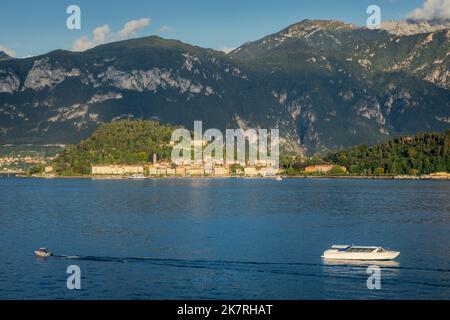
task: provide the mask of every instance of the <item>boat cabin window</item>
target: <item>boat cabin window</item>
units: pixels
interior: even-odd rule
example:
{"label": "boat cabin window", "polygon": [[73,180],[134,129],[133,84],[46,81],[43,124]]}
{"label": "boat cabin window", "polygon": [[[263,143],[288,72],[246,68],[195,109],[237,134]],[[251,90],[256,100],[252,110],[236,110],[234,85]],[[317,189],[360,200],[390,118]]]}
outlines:
{"label": "boat cabin window", "polygon": [[374,250],[374,248],[363,248],[353,247],[355,248],[351,248],[346,251],[349,252],[357,252],[364,253],[373,252]]}

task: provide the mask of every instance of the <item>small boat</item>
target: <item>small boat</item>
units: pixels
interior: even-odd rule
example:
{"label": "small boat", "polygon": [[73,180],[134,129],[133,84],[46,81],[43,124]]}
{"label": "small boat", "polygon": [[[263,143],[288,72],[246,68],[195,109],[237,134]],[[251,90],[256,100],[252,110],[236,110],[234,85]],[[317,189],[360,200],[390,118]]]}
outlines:
{"label": "small boat", "polygon": [[49,257],[53,255],[52,251],[51,253],[47,248],[40,248],[33,252],[37,255],[36,256],[40,257],[45,258]]}
{"label": "small boat", "polygon": [[146,177],[142,174],[133,174],[133,175],[128,178],[128,179],[139,180],[146,179]]}
{"label": "small boat", "polygon": [[330,249],[326,250],[322,256],[323,259],[330,260],[376,260],[380,261],[387,260],[392,260],[399,256],[400,252],[396,251],[392,251],[386,250],[382,247],[370,246],[339,245],[333,245]]}
{"label": "small boat", "polygon": [[277,176],[275,179],[275,181],[283,181],[282,177],[281,176]]}

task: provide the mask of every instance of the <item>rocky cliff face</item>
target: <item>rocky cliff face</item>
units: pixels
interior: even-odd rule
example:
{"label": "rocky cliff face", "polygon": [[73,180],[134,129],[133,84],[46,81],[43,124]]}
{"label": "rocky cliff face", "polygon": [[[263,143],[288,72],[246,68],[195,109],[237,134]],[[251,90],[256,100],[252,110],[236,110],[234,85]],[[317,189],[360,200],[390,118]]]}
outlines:
{"label": "rocky cliff face", "polygon": [[283,147],[287,150],[312,154],[341,148],[360,143],[373,143],[401,134],[413,133],[420,130],[442,130],[449,127],[449,29],[422,34],[403,36],[381,31],[372,31],[335,21],[303,21],[277,33],[244,45],[228,55],[222,53],[156,37],[150,37],[108,44],[80,53],[57,51],[34,58],[0,60],[0,143],[74,143],[87,136],[101,123],[125,118],[142,119],[156,119],[166,123],[179,124],[192,128],[194,120],[203,120],[205,128],[279,128]]}
{"label": "rocky cliff face", "polygon": [[430,33],[448,29],[450,28],[450,21],[437,21],[415,20],[409,20],[393,21],[391,20],[382,22],[381,29],[385,30],[392,34],[399,36],[410,35],[414,35],[424,33]]}
{"label": "rocky cliff face", "polygon": [[20,81],[18,77],[13,71],[9,70],[0,70],[0,93],[9,93],[11,94],[18,91],[20,85]]}
{"label": "rocky cliff face", "polygon": [[370,30],[336,21],[326,21],[306,20],[254,42],[248,43],[230,53],[231,58],[266,74],[267,91],[271,91],[281,106],[289,113],[296,124],[302,143],[310,153],[321,152],[367,141],[379,141],[391,136],[423,130],[442,130],[449,127],[435,116],[450,113],[449,86],[449,29],[407,36],[391,34],[383,30]]}
{"label": "rocky cliff face", "polygon": [[53,89],[57,85],[63,82],[68,78],[73,77],[79,77],[81,73],[79,69],[72,69],[71,71],[67,71],[57,65],[53,66],[50,60],[47,56],[46,58],[38,59],[34,61],[33,67],[29,71],[25,80],[23,90],[30,89],[37,91],[42,90],[46,88]]}
{"label": "rocky cliff face", "polygon": [[190,46],[179,42],[150,37],[102,46],[83,53],[56,51],[43,56],[21,60],[17,59],[0,62],[0,143],[68,143],[77,142],[88,135],[101,123],[127,118],[136,119],[156,119],[164,122],[183,125],[191,128],[196,120],[203,120],[205,128],[217,128],[223,130],[227,128],[279,128],[282,133],[283,144],[286,149],[302,153],[295,125],[286,114],[270,101],[271,95],[261,90],[251,88],[258,78],[254,75],[250,75],[240,66],[228,59],[223,53]]}

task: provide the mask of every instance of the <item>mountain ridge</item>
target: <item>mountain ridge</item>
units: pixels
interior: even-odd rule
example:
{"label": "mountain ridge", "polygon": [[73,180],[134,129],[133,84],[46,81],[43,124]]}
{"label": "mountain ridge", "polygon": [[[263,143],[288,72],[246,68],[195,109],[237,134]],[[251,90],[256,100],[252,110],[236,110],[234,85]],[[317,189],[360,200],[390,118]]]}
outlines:
{"label": "mountain ridge", "polygon": [[450,126],[449,101],[449,30],[406,36],[397,36],[382,30],[370,30],[337,21],[304,20],[266,37],[246,44],[228,54],[211,49],[190,45],[180,41],[152,36],[105,44],[79,53],[63,50],[57,50],[36,57],[0,61],[0,143],[76,143],[90,135],[99,124],[120,119],[153,119],[165,123],[192,128],[194,120],[203,120],[205,128],[280,128],[282,146],[289,152],[315,154],[343,148],[362,143],[374,143],[403,134],[411,134],[421,130],[445,130]]}
{"label": "mountain ridge", "polygon": [[9,60],[14,58],[10,56],[5,52],[0,50],[0,61],[5,60]]}

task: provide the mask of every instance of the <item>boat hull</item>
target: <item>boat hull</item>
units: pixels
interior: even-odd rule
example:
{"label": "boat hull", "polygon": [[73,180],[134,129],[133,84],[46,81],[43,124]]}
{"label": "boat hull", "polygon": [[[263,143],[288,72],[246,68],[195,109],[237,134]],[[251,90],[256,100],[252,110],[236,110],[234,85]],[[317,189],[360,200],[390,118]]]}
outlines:
{"label": "boat hull", "polygon": [[336,250],[330,250],[324,252],[323,259],[330,260],[352,260],[379,261],[392,260],[399,256],[400,252],[395,251],[373,252],[336,252]]}

